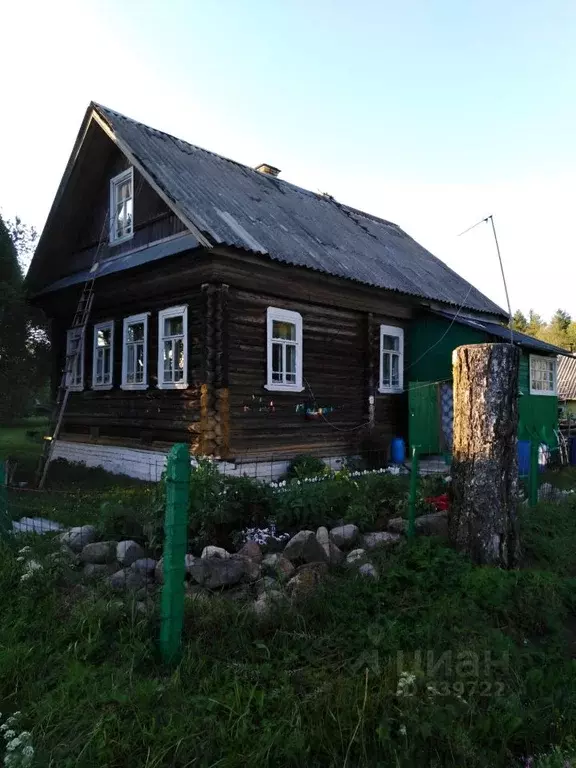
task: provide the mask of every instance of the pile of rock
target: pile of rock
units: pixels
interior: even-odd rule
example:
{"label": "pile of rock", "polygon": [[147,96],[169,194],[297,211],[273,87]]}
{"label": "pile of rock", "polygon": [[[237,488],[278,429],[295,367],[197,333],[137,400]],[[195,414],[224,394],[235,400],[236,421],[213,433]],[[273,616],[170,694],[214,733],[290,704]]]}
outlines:
{"label": "pile of rock", "polygon": [[[316,532],[304,529],[291,537],[280,552],[265,554],[259,544],[250,540],[237,552],[231,553],[221,547],[206,546],[199,557],[191,554],[185,555],[186,590],[190,599],[204,599],[217,592],[228,598],[250,601],[257,614],[264,614],[274,605],[283,601],[297,602],[311,593],[332,567],[341,566],[369,579],[379,579],[379,572],[369,557],[375,550],[395,546],[406,532],[407,521],[401,517],[389,521],[388,530],[361,534],[357,525],[350,524],[329,528],[319,527]],[[81,571],[84,579],[90,581],[100,580],[116,591],[130,591],[139,599],[154,592],[155,588],[164,582],[164,561],[151,558],[140,544],[132,540],[98,540],[98,532],[93,526],[85,525],[60,533],[58,539],[62,548]],[[447,536],[446,513],[435,513],[416,518],[416,532],[425,535]]]}

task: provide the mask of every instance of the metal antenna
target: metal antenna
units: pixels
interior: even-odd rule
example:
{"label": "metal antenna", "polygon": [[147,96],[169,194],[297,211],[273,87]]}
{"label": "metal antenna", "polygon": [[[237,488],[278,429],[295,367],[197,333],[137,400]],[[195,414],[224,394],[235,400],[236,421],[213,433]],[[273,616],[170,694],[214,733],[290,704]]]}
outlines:
{"label": "metal antenna", "polygon": [[510,342],[512,345],[514,341],[513,330],[513,318],[507,283],[504,270],[499,243],[497,236],[493,215],[489,215],[459,234],[460,237],[481,224],[490,221],[495,242],[498,257],[503,281],[505,292],[509,316]]}

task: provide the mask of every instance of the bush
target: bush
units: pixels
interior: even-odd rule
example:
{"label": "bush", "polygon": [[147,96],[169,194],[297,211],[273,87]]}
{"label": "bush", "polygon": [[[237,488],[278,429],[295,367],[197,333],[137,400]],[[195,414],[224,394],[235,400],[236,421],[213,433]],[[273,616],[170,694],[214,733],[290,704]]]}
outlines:
{"label": "bush", "polygon": [[336,477],[314,482],[303,482],[299,480],[292,480],[276,491],[272,516],[276,524],[280,530],[293,530],[297,528],[316,528],[324,525],[328,526],[337,524],[343,518],[352,498],[355,488],[346,476],[342,477]]}
{"label": "bush", "polygon": [[351,501],[344,516],[345,521],[357,524],[363,530],[372,530],[385,527],[391,518],[401,514],[407,502],[407,488],[405,479],[386,474],[367,474],[357,479],[351,480],[354,490]]}
{"label": "bush", "polygon": [[247,527],[257,526],[265,522],[270,515],[271,510],[272,490],[268,485],[245,477],[227,477],[221,474],[215,464],[207,459],[200,459],[196,468],[192,470],[190,488],[190,533],[195,544],[199,547],[206,543],[218,543],[224,546],[230,546],[233,533]]}
{"label": "bush", "polygon": [[326,464],[320,459],[314,456],[306,454],[302,454],[295,457],[290,463],[286,475],[287,479],[300,479],[310,478],[325,474],[329,471]]}

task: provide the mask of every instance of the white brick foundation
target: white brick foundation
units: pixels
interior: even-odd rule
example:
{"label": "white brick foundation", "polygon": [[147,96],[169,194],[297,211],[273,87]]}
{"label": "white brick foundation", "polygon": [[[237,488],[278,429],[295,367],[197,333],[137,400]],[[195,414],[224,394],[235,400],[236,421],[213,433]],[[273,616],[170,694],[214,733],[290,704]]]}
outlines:
{"label": "white brick foundation", "polygon": [[[52,456],[53,460],[61,458],[71,462],[81,463],[89,467],[100,467],[111,473],[127,475],[134,478],[154,482],[159,482],[166,463],[167,452],[155,451],[125,447],[102,445],[59,440],[55,443]],[[286,473],[290,460],[247,461],[230,462],[222,461],[216,462],[219,469],[224,475],[239,477],[244,476],[267,481],[277,480]],[[342,457],[329,457],[323,459],[330,468],[337,469],[341,468]],[[191,457],[191,465],[195,463]]]}

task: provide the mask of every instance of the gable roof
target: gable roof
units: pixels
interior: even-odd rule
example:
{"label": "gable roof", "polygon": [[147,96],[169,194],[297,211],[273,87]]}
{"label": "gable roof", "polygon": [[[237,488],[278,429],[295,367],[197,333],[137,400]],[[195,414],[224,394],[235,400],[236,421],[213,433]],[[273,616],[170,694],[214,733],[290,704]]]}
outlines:
{"label": "gable roof", "polygon": [[[482,319],[472,318],[441,311],[434,311],[433,314],[438,315],[447,320],[479,330],[484,332],[488,335],[501,339],[506,342],[510,342],[511,334],[509,327],[493,322]],[[512,334],[512,339],[513,343],[523,348],[528,349],[536,353],[560,356],[569,356],[572,354],[564,349],[535,338],[513,329]],[[558,368],[558,376],[560,373],[560,368]]]}
{"label": "gable roof", "polygon": [[557,372],[558,380],[558,395],[561,399],[572,400],[576,400],[576,356],[564,357],[559,359]]}
{"label": "gable roof", "polygon": [[206,247],[221,245],[247,250],[287,264],[304,267],[372,286],[503,317],[504,311],[393,223],[342,204],[327,196],[315,193],[220,156],[138,122],[93,102],[88,110],[188,226],[199,242]]}

